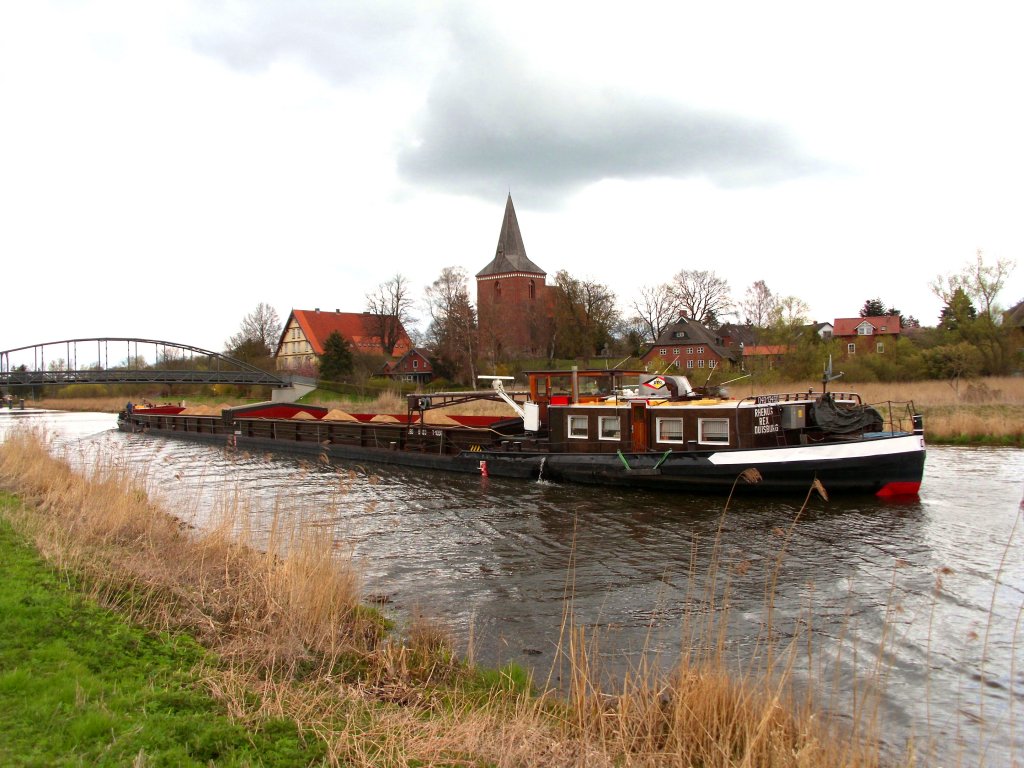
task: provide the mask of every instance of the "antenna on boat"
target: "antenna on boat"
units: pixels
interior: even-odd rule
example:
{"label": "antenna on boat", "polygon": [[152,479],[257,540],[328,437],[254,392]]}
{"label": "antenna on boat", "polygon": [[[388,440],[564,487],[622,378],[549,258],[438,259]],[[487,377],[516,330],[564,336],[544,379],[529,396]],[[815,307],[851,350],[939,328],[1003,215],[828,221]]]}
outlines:
{"label": "antenna on boat", "polygon": [[660,372],[660,376],[666,374],[673,365],[678,363],[680,358],[677,356],[671,361],[667,363],[664,370]]}
{"label": "antenna on boat", "polygon": [[831,381],[838,379],[843,375],[843,371],[833,375],[833,369],[832,356],[829,354],[828,362],[824,370],[822,378],[823,394],[827,393],[827,384]]}
{"label": "antenna on boat", "polygon": [[752,376],[751,372],[745,372],[741,375],[733,378],[726,381],[724,381],[717,385],[717,390],[720,397],[724,398],[728,397],[728,393],[726,387],[730,384]]}
{"label": "antenna on boat", "polygon": [[751,373],[745,373],[742,375],[734,378],[721,383],[719,386],[723,387],[727,385],[751,376]]}

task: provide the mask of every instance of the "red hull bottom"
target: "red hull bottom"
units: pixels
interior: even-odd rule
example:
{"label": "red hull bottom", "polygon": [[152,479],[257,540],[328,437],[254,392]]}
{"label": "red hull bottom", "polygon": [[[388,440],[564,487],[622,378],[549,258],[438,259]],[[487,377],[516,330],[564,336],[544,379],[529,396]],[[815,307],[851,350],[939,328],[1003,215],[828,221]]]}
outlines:
{"label": "red hull bottom", "polygon": [[890,482],[876,492],[876,496],[883,498],[889,498],[907,496],[918,496],[921,482]]}

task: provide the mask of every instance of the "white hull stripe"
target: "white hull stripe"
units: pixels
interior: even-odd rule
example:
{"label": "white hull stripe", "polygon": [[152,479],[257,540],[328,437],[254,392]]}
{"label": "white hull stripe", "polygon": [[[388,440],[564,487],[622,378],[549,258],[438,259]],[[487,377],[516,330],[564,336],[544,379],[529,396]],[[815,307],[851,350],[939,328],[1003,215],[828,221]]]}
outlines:
{"label": "white hull stripe", "polygon": [[713,454],[707,458],[714,465],[753,465],[771,463],[835,460],[920,452],[925,450],[924,438],[919,435],[908,435],[894,438],[883,438],[846,443],[836,443],[780,448],[775,447],[771,448],[751,450],[738,450]]}

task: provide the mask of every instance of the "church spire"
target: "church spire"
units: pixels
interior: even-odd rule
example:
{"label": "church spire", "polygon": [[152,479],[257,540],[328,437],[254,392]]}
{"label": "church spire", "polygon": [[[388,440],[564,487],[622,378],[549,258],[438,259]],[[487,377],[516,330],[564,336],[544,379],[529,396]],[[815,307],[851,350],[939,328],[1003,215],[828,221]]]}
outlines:
{"label": "church spire", "polygon": [[525,248],[510,193],[507,200],[501,228],[494,258],[484,269],[477,273],[476,277],[514,273],[528,273],[544,276],[545,272],[527,257]]}

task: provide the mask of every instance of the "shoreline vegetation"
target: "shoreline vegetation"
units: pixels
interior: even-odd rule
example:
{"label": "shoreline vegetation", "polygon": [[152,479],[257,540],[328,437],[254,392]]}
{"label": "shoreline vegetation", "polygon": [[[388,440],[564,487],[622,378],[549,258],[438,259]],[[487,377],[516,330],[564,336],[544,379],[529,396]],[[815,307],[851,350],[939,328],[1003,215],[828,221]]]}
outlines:
{"label": "shoreline vegetation", "polygon": [[[830,391],[857,391],[866,403],[877,404],[913,401],[924,417],[926,441],[933,444],[980,445],[1024,447],[1024,377],[987,377],[954,382],[937,380],[900,383],[858,383],[839,380],[830,383]],[[404,397],[396,391],[388,391],[373,399],[358,401],[342,398],[327,390],[318,390],[301,401],[352,411],[374,413],[405,412],[406,404]],[[26,402],[26,406],[61,410],[117,413],[125,406],[125,397],[77,397],[70,396]],[[770,392],[820,390],[821,381],[754,387],[740,382],[730,388],[730,395],[738,398]],[[153,402],[178,401],[184,397],[189,403],[241,405],[254,400],[220,393],[205,396],[175,395],[168,398],[157,394],[148,396]],[[495,402],[480,402],[450,409],[450,413],[514,415],[506,405]]]}
{"label": "shoreline vegetation", "polygon": [[[828,680],[797,682],[807,639],[799,631],[789,643],[772,640],[772,602],[766,597],[767,636],[757,660],[740,672],[728,668],[725,633],[730,570],[717,554],[705,565],[707,578],[698,601],[723,608],[686,615],[679,654],[670,670],[636,669],[613,690],[602,688],[597,636],[573,622],[570,563],[562,635],[558,650],[561,690],[550,689],[513,665],[490,671],[458,656],[440,621],[415,615],[400,624],[366,602],[358,572],[335,533],[304,511],[278,508],[261,545],[255,545],[245,499],[224,497],[202,529],[189,526],[146,488],[146,476],[121,457],[97,454],[75,471],[38,430],[18,429],[0,445],[0,490],[0,517],[21,540],[30,542],[47,566],[35,579],[62,583],[75,600],[87,599],[142,630],[133,647],[163,639],[187,649],[154,674],[173,691],[153,684],[159,698],[211,700],[209,722],[227,718],[241,733],[213,735],[195,746],[182,725],[178,742],[165,735],[147,742],[143,726],[118,719],[112,699],[93,720],[97,727],[74,726],[81,711],[106,695],[66,684],[59,717],[44,728],[80,728],[61,742],[78,745],[57,762],[102,761],[143,766],[177,761],[183,749],[196,765],[214,758],[224,764],[244,764],[235,747],[265,765],[709,766],[852,766],[913,765],[915,746],[893,755],[882,742],[875,692],[885,678],[855,681],[857,709],[840,720],[830,716]],[[31,649],[0,671],[0,697],[19,697],[18,676],[41,675]],[[785,543],[776,562],[766,569],[766,595],[784,564]],[[0,563],[12,562],[10,537],[0,535]],[[25,743],[21,732],[10,737],[12,744]],[[163,711],[155,704],[146,721]],[[79,629],[91,632],[91,617]]]}

